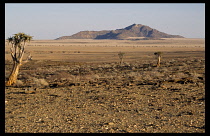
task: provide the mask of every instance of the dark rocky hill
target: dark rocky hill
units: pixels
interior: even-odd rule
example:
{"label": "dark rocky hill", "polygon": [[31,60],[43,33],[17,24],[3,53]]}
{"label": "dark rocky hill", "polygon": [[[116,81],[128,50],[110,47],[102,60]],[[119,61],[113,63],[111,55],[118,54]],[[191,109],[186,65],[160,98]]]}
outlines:
{"label": "dark rocky hill", "polygon": [[77,33],[70,36],[63,36],[59,38],[57,38],[57,40],[64,39],[94,39],[99,35],[103,35],[109,32],[110,31],[103,30],[105,31],[82,31]]}
{"label": "dark rocky hill", "polygon": [[143,25],[139,24],[133,24],[129,26],[122,29],[111,30],[95,31],[82,31],[77,33],[70,36],[64,36],[57,38],[57,40],[64,39],[125,39],[131,37],[140,37],[157,38],[184,38],[183,36],[177,35],[173,35],[167,34],[163,32],[161,32],[155,29],[151,28],[148,26]]}

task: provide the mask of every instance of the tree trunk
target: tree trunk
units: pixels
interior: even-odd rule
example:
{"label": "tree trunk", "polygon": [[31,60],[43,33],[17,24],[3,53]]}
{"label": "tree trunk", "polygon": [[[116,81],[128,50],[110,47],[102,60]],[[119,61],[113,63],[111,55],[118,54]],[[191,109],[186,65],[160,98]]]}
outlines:
{"label": "tree trunk", "polygon": [[123,62],[123,58],[121,58],[120,61],[120,66],[121,66]]}
{"label": "tree trunk", "polygon": [[161,58],[162,57],[158,56],[157,67],[161,66],[160,65],[160,62]]}
{"label": "tree trunk", "polygon": [[21,65],[20,63],[14,62],[12,71],[7,82],[6,81],[6,86],[10,86],[14,84],[15,83],[16,83],[17,78],[19,71],[19,69]]}

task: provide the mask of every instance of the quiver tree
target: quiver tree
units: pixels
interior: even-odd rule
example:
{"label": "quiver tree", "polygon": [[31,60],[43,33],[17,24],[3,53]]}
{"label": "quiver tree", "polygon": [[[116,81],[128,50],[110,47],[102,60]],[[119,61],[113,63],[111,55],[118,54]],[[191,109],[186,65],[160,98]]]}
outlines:
{"label": "quiver tree", "polygon": [[161,52],[156,52],[153,54],[157,56],[157,67],[160,67],[160,63],[161,59],[163,53]]}
{"label": "quiver tree", "polygon": [[8,81],[6,82],[6,86],[9,86],[15,84],[16,82],[19,71],[20,66],[25,63],[32,59],[31,55],[30,53],[26,60],[23,60],[23,59],[25,48],[26,43],[31,41],[32,40],[32,36],[27,35],[24,33],[16,33],[18,34],[14,34],[14,36],[7,39],[9,45],[10,43],[12,47],[10,48],[12,60],[13,62],[13,67],[11,73],[10,73]]}
{"label": "quiver tree", "polygon": [[120,64],[121,66],[123,62],[123,58],[125,53],[121,52],[118,53],[118,55],[120,60]]}

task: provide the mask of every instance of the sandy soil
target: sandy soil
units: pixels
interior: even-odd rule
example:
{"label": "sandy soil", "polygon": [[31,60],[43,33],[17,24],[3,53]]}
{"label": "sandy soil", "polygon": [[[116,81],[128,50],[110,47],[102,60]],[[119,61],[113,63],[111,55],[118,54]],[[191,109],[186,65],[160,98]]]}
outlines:
{"label": "sandy soil", "polygon": [[[41,133],[39,132],[49,133],[55,132],[60,133],[205,133],[205,59],[204,40],[200,39],[170,39],[168,40],[153,40],[149,41],[143,40],[136,41],[124,40],[71,40],[55,41],[51,40],[39,41],[33,41],[26,47],[26,51],[32,53],[33,60],[22,66],[18,77],[18,81],[16,85],[5,88],[5,133]],[[7,78],[12,67],[12,63],[9,54],[9,47],[6,46],[5,57],[6,55],[5,72]],[[164,52],[160,67],[156,67],[156,59],[153,54],[156,50]],[[119,59],[117,53],[120,51],[125,52],[124,63],[119,66]]]}
{"label": "sandy soil", "polygon": [[[143,59],[150,59],[150,58],[154,59],[154,52],[159,51],[164,52],[165,56],[174,54],[172,55],[178,55],[182,54],[188,56],[193,54],[187,52],[204,52],[205,48],[204,39],[197,39],[173,38],[165,40],[138,40],[134,41],[130,40],[95,40],[89,39],[85,40],[85,39],[81,40],[77,39],[65,40],[36,40],[31,42],[26,48],[26,53],[31,53],[33,57],[33,60],[52,60],[61,61],[59,60],[66,61],[71,61],[79,62],[77,61],[90,62],[102,62],[106,61],[111,62],[109,61],[115,62],[119,59],[117,53],[121,51],[126,53],[125,56],[127,61],[132,60],[136,60],[140,58]],[[6,53],[5,55],[6,59],[11,60],[10,52],[10,46],[6,45]]]}

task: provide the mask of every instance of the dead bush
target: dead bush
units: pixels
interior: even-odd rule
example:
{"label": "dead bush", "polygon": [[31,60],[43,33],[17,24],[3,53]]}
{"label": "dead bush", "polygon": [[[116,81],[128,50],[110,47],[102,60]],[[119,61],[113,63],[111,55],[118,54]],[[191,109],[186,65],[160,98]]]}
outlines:
{"label": "dead bush", "polygon": [[190,75],[190,77],[197,79],[199,77],[203,77],[203,75],[201,74],[199,74],[194,71],[193,71],[189,73]]}
{"label": "dead bush", "polygon": [[29,85],[33,87],[44,87],[49,86],[49,83],[44,79],[38,79],[34,77],[30,79],[28,79],[28,83],[27,81],[28,85]]}
{"label": "dead bush", "polygon": [[154,78],[152,77],[151,76],[150,71],[144,71],[140,73],[139,78],[140,76],[142,80],[152,80]]}
{"label": "dead bush", "polygon": [[175,75],[176,78],[184,78],[189,76],[182,72],[177,72]]}
{"label": "dead bush", "polygon": [[23,86],[23,82],[20,80],[16,80],[16,84],[15,85],[16,87],[20,87]]}
{"label": "dead bush", "polygon": [[25,80],[32,78],[31,73],[29,72],[20,72],[20,74],[18,75],[20,79]]}
{"label": "dead bush", "polygon": [[43,86],[48,86],[50,84],[44,79],[39,79],[40,84]]}
{"label": "dead bush", "polygon": [[156,78],[160,78],[164,76],[164,74],[157,71],[151,71],[150,74],[150,76]]}
{"label": "dead bush", "polygon": [[49,78],[49,80],[51,80],[56,81],[54,80],[58,81],[69,80],[73,80],[74,78],[74,76],[73,76],[67,72],[63,71],[57,71],[59,72],[55,72],[53,76],[52,74]]}

